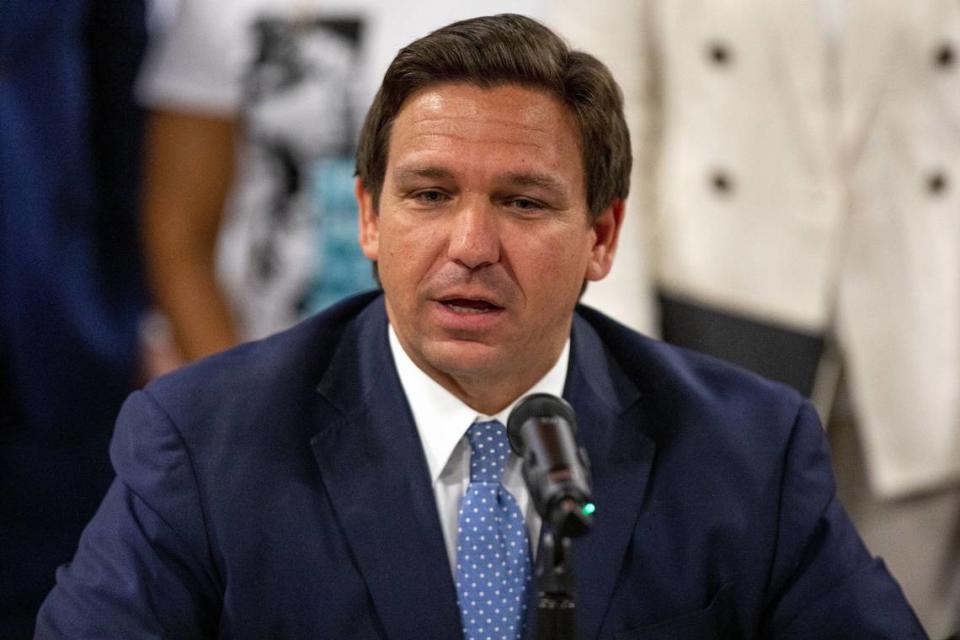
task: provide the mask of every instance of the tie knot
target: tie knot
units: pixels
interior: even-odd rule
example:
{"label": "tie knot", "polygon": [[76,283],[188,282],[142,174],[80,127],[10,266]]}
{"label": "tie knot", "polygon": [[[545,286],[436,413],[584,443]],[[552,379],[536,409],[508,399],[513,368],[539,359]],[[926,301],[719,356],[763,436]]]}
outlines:
{"label": "tie knot", "polygon": [[470,483],[499,483],[510,452],[510,447],[505,427],[497,420],[487,422],[475,422],[469,429],[467,434],[471,449],[470,472]]}

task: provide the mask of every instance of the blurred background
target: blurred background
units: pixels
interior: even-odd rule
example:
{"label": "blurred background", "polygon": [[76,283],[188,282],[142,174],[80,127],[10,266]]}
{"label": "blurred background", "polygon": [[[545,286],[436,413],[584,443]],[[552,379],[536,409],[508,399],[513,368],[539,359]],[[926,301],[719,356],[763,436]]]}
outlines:
{"label": "blurred background", "polygon": [[357,244],[352,161],[359,127],[388,62],[402,45],[457,18],[508,11],[535,16],[608,64],[624,90],[636,159],[627,218],[612,276],[588,289],[584,300],[638,330],[736,363],[792,386],[812,398],[828,431],[841,498],[873,552],[885,558],[933,639],[956,637],[960,599],[960,0],[593,0],[587,3],[552,0],[416,1],[408,0],[4,0],[0,2],[0,638],[30,638],[36,611],[112,478],[107,449],[114,417],[127,392],[190,360],[278,331],[346,296],[376,286]]}

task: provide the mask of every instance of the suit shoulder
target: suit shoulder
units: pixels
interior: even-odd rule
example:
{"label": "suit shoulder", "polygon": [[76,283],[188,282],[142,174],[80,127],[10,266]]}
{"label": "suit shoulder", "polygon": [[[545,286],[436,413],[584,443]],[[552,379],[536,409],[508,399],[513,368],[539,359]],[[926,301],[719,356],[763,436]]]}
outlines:
{"label": "suit shoulder", "polygon": [[770,430],[781,424],[780,431],[791,429],[807,400],[794,389],[717,358],[666,343],[643,335],[590,308],[582,307],[577,311],[596,332],[610,358],[637,387],[645,403],[652,406],[659,415],[683,418],[739,429],[756,428]]}
{"label": "suit shoulder", "polygon": [[144,390],[179,424],[178,417],[202,419],[205,414],[238,411],[265,411],[281,405],[286,397],[292,402],[305,393],[311,393],[347,334],[352,331],[357,320],[364,312],[377,312],[383,300],[373,292],[350,298],[300,322],[291,328],[260,340],[246,343],[187,365],[150,383]]}

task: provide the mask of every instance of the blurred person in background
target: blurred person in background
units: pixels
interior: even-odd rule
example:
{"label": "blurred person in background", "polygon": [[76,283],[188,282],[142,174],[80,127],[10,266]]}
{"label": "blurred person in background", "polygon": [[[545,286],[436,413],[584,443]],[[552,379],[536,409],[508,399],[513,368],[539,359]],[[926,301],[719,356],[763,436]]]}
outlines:
{"label": "blurred person in background", "polygon": [[468,16],[507,10],[542,16],[546,0],[443,2],[390,2],[383,0],[241,0],[225,3],[208,0],[181,0],[177,14],[150,52],[138,90],[149,111],[147,182],[144,211],[149,280],[160,312],[150,341],[162,352],[178,354],[153,372],[161,373],[171,365],[217,352],[238,342],[267,336],[350,294],[377,286],[357,243],[356,207],[353,195],[354,149],[362,119],[392,56],[404,44],[448,22]]}
{"label": "blurred person in background", "polygon": [[91,517],[113,477],[106,450],[117,410],[137,379],[137,322],[145,304],[137,242],[136,219],[142,118],[131,93],[146,37],[143,2],[135,0],[14,0],[0,3],[0,638],[31,638],[37,609],[54,582],[54,569],[71,557],[84,524]]}
{"label": "blurred person in background", "polygon": [[[629,112],[634,109],[639,193],[646,226],[631,249],[625,238],[620,250],[649,258],[649,270],[612,273],[605,286],[640,296],[655,290],[663,338],[740,363],[812,395],[828,425],[842,499],[872,550],[886,558],[934,639],[955,632],[960,538],[960,108],[960,3],[954,0],[896,1],[837,0],[775,2],[732,0],[657,2],[611,1],[564,7],[554,24],[577,45],[594,51],[623,77]],[[648,319],[640,316],[626,321],[642,328]]]}

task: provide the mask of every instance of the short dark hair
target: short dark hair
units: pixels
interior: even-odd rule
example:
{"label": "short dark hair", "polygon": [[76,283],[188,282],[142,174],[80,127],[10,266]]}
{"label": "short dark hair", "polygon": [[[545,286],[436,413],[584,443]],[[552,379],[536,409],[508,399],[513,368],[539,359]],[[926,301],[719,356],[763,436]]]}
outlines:
{"label": "short dark hair", "polygon": [[588,208],[592,218],[597,216],[616,199],[627,198],[632,160],[629,134],[624,117],[622,92],[606,66],[590,54],[570,49],[564,41],[548,28],[531,18],[514,14],[502,14],[459,21],[439,29],[401,49],[389,67],[364,122],[357,151],[357,174],[367,191],[372,194],[374,207],[378,207],[385,176],[391,127],[406,100],[415,93],[429,86],[451,82],[465,82],[484,88],[513,84],[547,91],[569,107],[579,130]]}

